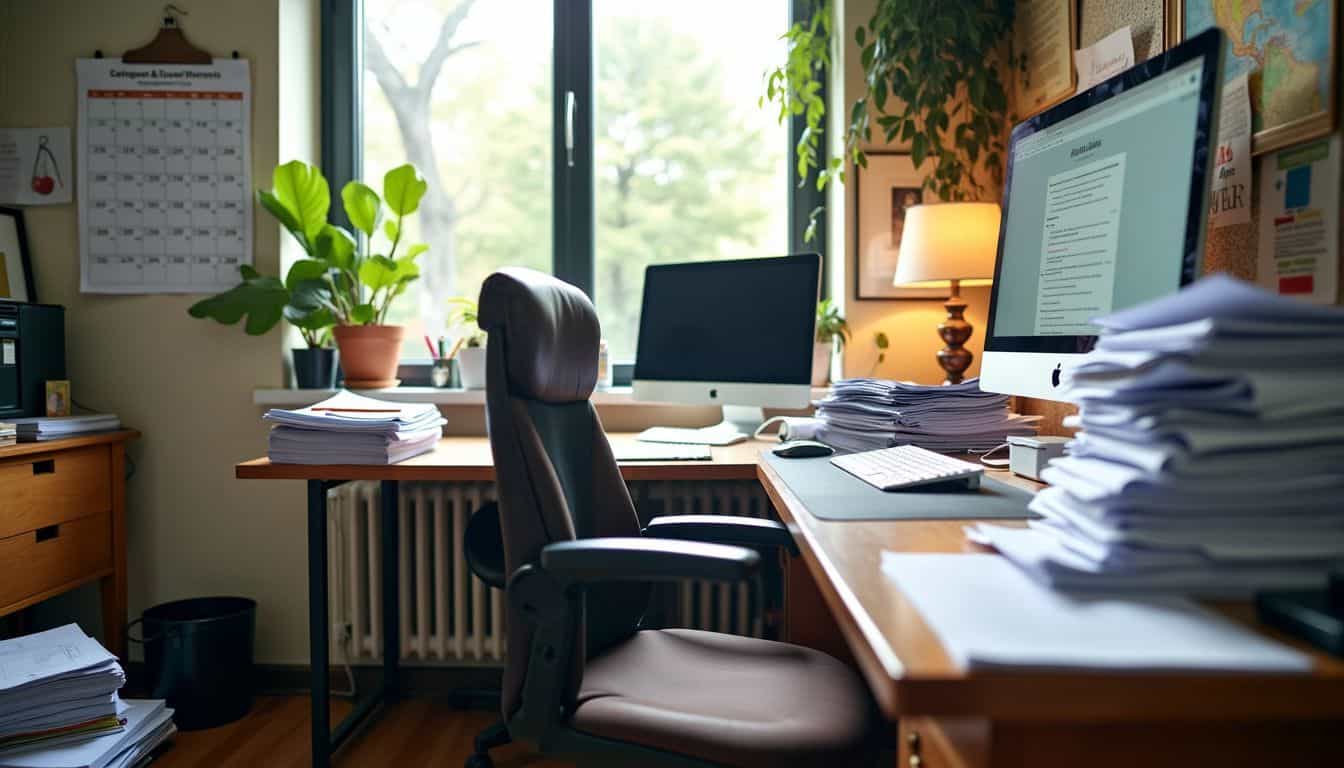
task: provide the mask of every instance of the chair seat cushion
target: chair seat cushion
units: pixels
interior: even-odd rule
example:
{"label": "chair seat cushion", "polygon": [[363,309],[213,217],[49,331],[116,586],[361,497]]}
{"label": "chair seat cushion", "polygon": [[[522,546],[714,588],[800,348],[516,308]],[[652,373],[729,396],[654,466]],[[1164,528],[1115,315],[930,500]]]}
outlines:
{"label": "chair seat cushion", "polygon": [[822,652],[784,643],[703,631],[673,629],[642,631],[587,663],[573,719],[575,729],[595,736],[643,745],[731,766],[844,766],[872,764],[875,710],[865,685],[848,667]]}

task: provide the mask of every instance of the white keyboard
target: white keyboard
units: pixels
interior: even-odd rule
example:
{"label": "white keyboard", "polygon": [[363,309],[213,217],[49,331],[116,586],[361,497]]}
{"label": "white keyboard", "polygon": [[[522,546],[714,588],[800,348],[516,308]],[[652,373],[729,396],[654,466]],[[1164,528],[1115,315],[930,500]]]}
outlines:
{"label": "white keyboard", "polygon": [[832,464],[883,491],[894,491],[932,484],[962,483],[966,489],[978,489],[983,471],[981,466],[947,456],[912,445],[837,456],[831,459]]}

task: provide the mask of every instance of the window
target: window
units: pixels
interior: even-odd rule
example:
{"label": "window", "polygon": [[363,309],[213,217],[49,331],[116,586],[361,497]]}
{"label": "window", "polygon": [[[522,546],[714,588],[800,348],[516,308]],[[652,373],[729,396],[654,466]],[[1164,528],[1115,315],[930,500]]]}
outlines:
{"label": "window", "polygon": [[326,11],[324,29],[328,82],[324,84],[324,164],[336,185],[352,175],[376,182],[386,170],[407,160],[420,167],[431,187],[413,226],[432,250],[420,259],[422,278],[394,307],[391,320],[407,325],[406,358],[424,358],[421,335],[446,333],[447,297],[477,294],[482,278],[501,266],[520,265],[553,272],[592,294],[614,359],[634,359],[644,267],[651,263],[774,255],[804,248],[795,236],[815,202],[800,203],[792,179],[791,128],[777,124],[772,110],[758,108],[763,72],[784,59],[782,35],[790,18],[789,0],[691,0],[658,4],[607,0],[342,0]]}

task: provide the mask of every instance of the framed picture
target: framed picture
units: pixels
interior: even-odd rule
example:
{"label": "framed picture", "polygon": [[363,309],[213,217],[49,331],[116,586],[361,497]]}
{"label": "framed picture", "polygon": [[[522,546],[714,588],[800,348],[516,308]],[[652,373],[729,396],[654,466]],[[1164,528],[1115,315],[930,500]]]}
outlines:
{"label": "framed picture", "polygon": [[1074,0],[1018,0],[1017,17],[1013,26],[1014,48],[1023,53],[1023,63],[1015,73],[1014,81],[1018,119],[1024,119],[1066,99],[1074,94],[1077,82],[1073,53],[1077,45],[1077,27]]}
{"label": "framed picture", "polygon": [[6,299],[27,302],[36,302],[22,210],[0,206],[0,299]]}
{"label": "framed picture", "polygon": [[1335,128],[1338,107],[1339,73],[1339,3],[1331,1],[1284,3],[1230,3],[1225,10],[1219,0],[1165,0],[1164,34],[1167,48],[1222,21],[1222,28],[1228,39],[1224,70],[1225,81],[1248,71],[1252,110],[1252,154],[1260,154],[1327,135]]}
{"label": "framed picture", "polygon": [[867,168],[855,166],[854,171],[855,209],[855,299],[946,299],[947,289],[933,288],[899,288],[892,285],[897,263],[906,210],[923,202],[922,176],[915,170],[911,156],[904,153],[867,151]]}

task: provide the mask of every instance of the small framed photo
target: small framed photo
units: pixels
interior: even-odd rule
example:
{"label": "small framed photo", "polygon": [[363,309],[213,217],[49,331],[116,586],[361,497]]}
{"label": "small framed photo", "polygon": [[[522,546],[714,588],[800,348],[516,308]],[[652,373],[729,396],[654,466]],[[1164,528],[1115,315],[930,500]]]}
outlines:
{"label": "small framed photo", "polygon": [[35,293],[22,211],[16,208],[0,207],[0,299],[5,299],[24,302],[37,302]]}
{"label": "small framed photo", "polygon": [[45,384],[46,392],[46,417],[62,417],[71,415],[71,407],[70,384],[69,380],[47,380]]}
{"label": "small framed photo", "polygon": [[892,283],[896,269],[906,209],[923,202],[923,177],[916,171],[910,154],[867,151],[867,168],[855,166],[854,171],[855,203],[855,297],[860,300],[879,299],[945,299],[947,289],[895,287]]}

